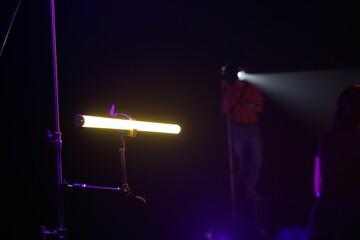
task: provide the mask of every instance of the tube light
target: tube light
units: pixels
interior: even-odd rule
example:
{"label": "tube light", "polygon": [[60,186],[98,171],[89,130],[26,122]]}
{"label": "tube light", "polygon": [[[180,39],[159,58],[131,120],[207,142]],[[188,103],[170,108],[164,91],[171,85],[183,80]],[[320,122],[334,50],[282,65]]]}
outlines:
{"label": "tube light", "polygon": [[114,118],[96,117],[98,116],[80,115],[80,114],[76,116],[75,121],[76,125],[83,127],[94,128],[112,129],[125,130],[132,130],[136,129],[138,131],[157,132],[162,133],[177,134],[181,131],[181,127],[179,125],[175,124],[160,123],[143,121],[129,120]]}

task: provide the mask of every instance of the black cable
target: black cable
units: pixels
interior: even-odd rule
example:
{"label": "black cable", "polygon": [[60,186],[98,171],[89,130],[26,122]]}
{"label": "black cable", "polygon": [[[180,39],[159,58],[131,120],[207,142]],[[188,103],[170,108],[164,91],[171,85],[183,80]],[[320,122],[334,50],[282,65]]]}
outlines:
{"label": "black cable", "polygon": [[2,44],[0,52],[0,56],[1,56],[6,42],[12,26],[18,10],[21,2],[21,0],[18,0],[17,5],[16,7],[10,23],[5,36]]}

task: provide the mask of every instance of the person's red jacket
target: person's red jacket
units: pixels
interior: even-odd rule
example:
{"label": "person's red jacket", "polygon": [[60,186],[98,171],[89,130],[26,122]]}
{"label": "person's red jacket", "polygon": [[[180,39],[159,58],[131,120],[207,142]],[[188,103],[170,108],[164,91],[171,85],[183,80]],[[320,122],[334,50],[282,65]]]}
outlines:
{"label": "person's red jacket", "polygon": [[228,97],[228,102],[230,117],[231,121],[241,124],[258,124],[258,118],[257,114],[263,111],[263,96],[259,89],[247,82],[243,81],[237,81],[229,86]]}

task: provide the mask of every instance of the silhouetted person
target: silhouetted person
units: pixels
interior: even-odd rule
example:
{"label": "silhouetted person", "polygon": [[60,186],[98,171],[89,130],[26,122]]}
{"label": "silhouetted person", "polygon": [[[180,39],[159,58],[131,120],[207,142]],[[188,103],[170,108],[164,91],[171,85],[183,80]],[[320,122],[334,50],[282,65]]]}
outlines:
{"label": "silhouetted person", "polygon": [[334,120],[332,128],[327,131],[320,139],[314,161],[314,188],[316,199],[308,225],[310,239],[317,240],[345,240],[360,239],[360,232],[359,228],[360,216],[360,84],[356,84],[348,87],[342,91],[338,98],[337,104],[337,108],[334,114]]}

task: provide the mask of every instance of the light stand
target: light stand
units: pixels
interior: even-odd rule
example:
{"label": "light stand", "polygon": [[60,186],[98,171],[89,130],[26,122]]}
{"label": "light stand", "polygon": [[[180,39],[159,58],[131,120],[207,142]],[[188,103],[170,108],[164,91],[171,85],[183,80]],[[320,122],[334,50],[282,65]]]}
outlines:
{"label": "light stand", "polygon": [[[233,78],[232,73],[233,75],[233,69],[228,70],[229,65],[229,63],[223,66],[222,66],[220,70],[220,74],[222,78],[223,83],[222,90],[222,100],[223,110],[226,114],[227,139],[228,155],[230,182],[231,199],[232,207],[232,215],[234,220],[238,219],[237,218],[237,200],[236,187],[235,178],[233,150],[232,131],[231,121],[230,114],[231,114],[230,110],[228,94],[229,94],[229,87],[227,81],[227,77]],[[237,68],[236,76],[237,80],[241,81],[245,80],[246,76],[245,70],[241,68]],[[244,90],[238,98],[237,101],[241,98],[244,92]],[[230,76],[228,72],[228,71],[230,72]]]}
{"label": "light stand", "polygon": [[81,188],[82,190],[89,189],[94,189],[107,190],[118,191],[122,192],[125,196],[129,196],[142,203],[144,203],[147,201],[142,197],[138,196],[131,193],[130,188],[127,181],[126,167],[125,160],[125,136],[129,136],[135,131],[121,131],[120,140],[120,148],[119,148],[121,164],[121,170],[122,182],[121,187],[116,187],[98,186],[90,185],[82,183],[72,183],[64,182],[63,184],[70,188]]}
{"label": "light stand", "polygon": [[[142,203],[144,203],[147,201],[142,197],[138,196],[131,193],[130,188],[127,181],[126,167],[125,160],[125,136],[130,136],[134,137],[136,134],[136,130],[131,130],[125,131],[121,130],[120,139],[120,148],[119,148],[121,164],[122,182],[121,187],[114,187],[100,186],[90,185],[83,183],[73,183],[65,182],[61,181],[58,185],[58,197],[59,203],[62,203],[62,196],[61,192],[62,188],[61,187],[62,185],[66,186],[70,188],[79,188],[83,190],[88,189],[94,189],[107,190],[118,191],[122,192],[125,196],[129,196]],[[65,239],[66,232],[64,226],[59,224],[59,228],[51,231],[45,229],[45,226],[41,226],[41,233],[44,237],[44,239],[48,236],[54,236],[60,239]],[[62,141],[55,135],[51,138],[56,139],[52,141],[56,147],[60,147],[58,143]],[[59,208],[59,221],[61,218],[63,224],[63,218],[62,216],[63,212],[63,208]],[[61,172],[61,167],[58,171],[58,177]],[[55,148],[59,151],[62,149]],[[59,206],[62,207],[62,205]]]}
{"label": "light stand", "polygon": [[53,63],[53,68],[54,90],[55,112],[55,130],[54,134],[48,131],[48,135],[49,139],[54,146],[56,152],[57,166],[57,206],[58,228],[52,231],[46,230],[45,226],[41,226],[41,233],[45,239],[47,235],[48,236],[54,236],[59,239],[63,239],[66,240],[66,228],[64,222],[63,202],[62,187],[63,180],[62,171],[62,157],[61,153],[62,149],[62,141],[60,127],[59,108],[58,85],[57,59],[56,42],[56,35],[55,12],[55,0],[50,0],[51,12],[52,43]]}
{"label": "light stand", "polygon": [[[82,183],[62,183],[71,188],[81,188],[82,190],[87,189],[96,189],[109,190],[118,191],[122,192],[125,196],[129,196],[142,203],[144,203],[147,201],[142,197],[138,196],[131,193],[130,188],[127,181],[126,165],[125,160],[125,136],[135,137],[137,132],[136,130],[133,129],[129,130],[120,130],[120,149],[119,147],[120,157],[122,182],[121,187],[113,187],[99,186],[89,185]],[[109,115],[110,115],[116,118],[120,118],[125,117],[129,119],[129,121],[133,119],[128,115],[120,113],[114,113],[114,104],[112,107]],[[79,125],[79,116],[76,116],[75,121],[76,124]]]}
{"label": "light stand", "polygon": [[222,66],[220,70],[220,74],[225,84],[222,87],[222,104],[224,109],[222,110],[226,113],[226,117],[227,139],[228,154],[229,174],[230,185],[231,199],[231,210],[233,219],[236,220],[237,216],[237,200],[236,195],[235,176],[234,165],[233,150],[233,146],[231,134],[231,123],[229,107],[228,96],[228,86],[226,82],[225,75],[229,66],[229,64],[225,64],[227,65]]}
{"label": "light stand", "polygon": [[[57,58],[56,43],[55,5],[55,0],[50,0],[51,12],[52,47],[53,61],[54,98],[55,106],[55,130],[53,133],[48,130],[48,139],[53,145],[56,152],[57,168],[57,184],[56,188],[57,198],[56,196],[57,204],[57,227],[53,230],[47,230],[45,226],[41,226],[41,233],[44,239],[45,240],[48,236],[63,240],[67,239],[66,229],[64,221],[63,190],[63,186],[85,189],[87,188],[92,189],[99,189],[121,191],[127,196],[133,197],[141,202],[145,203],[146,199],[132,194],[128,185],[127,181],[125,163],[125,134],[133,134],[140,129],[136,127],[139,126],[142,131],[160,131],[164,126],[174,128],[175,126],[175,131],[170,133],[176,133],[180,132],[180,126],[176,125],[155,123],[130,121],[133,120],[128,116],[124,114],[114,114],[114,105],[112,108],[110,113],[113,117],[124,116],[130,119],[126,123],[137,124],[135,127],[131,126],[130,128],[124,129],[121,128],[120,145],[120,151],[123,182],[121,187],[90,186],[90,185],[79,183],[68,183],[63,181],[62,166],[62,141],[60,127],[59,106],[58,83]],[[83,124],[86,116],[79,116]],[[153,126],[157,128],[157,130],[152,130]],[[79,117],[77,117],[78,121]]]}
{"label": "light stand", "polygon": [[[122,191],[126,196],[130,196],[143,203],[147,202],[146,201],[143,197],[137,196],[131,193],[127,180],[126,168],[125,159],[125,131],[121,131],[120,142],[120,147],[119,149],[121,162],[122,178]],[[126,131],[131,134],[135,131]]]}
{"label": "light stand", "polygon": [[227,111],[226,116],[227,137],[228,147],[228,159],[229,167],[230,187],[231,195],[232,213],[233,219],[237,219],[237,200],[236,196],[235,177],[234,165],[233,150],[233,145],[231,137],[231,126],[230,115],[229,111]]}

